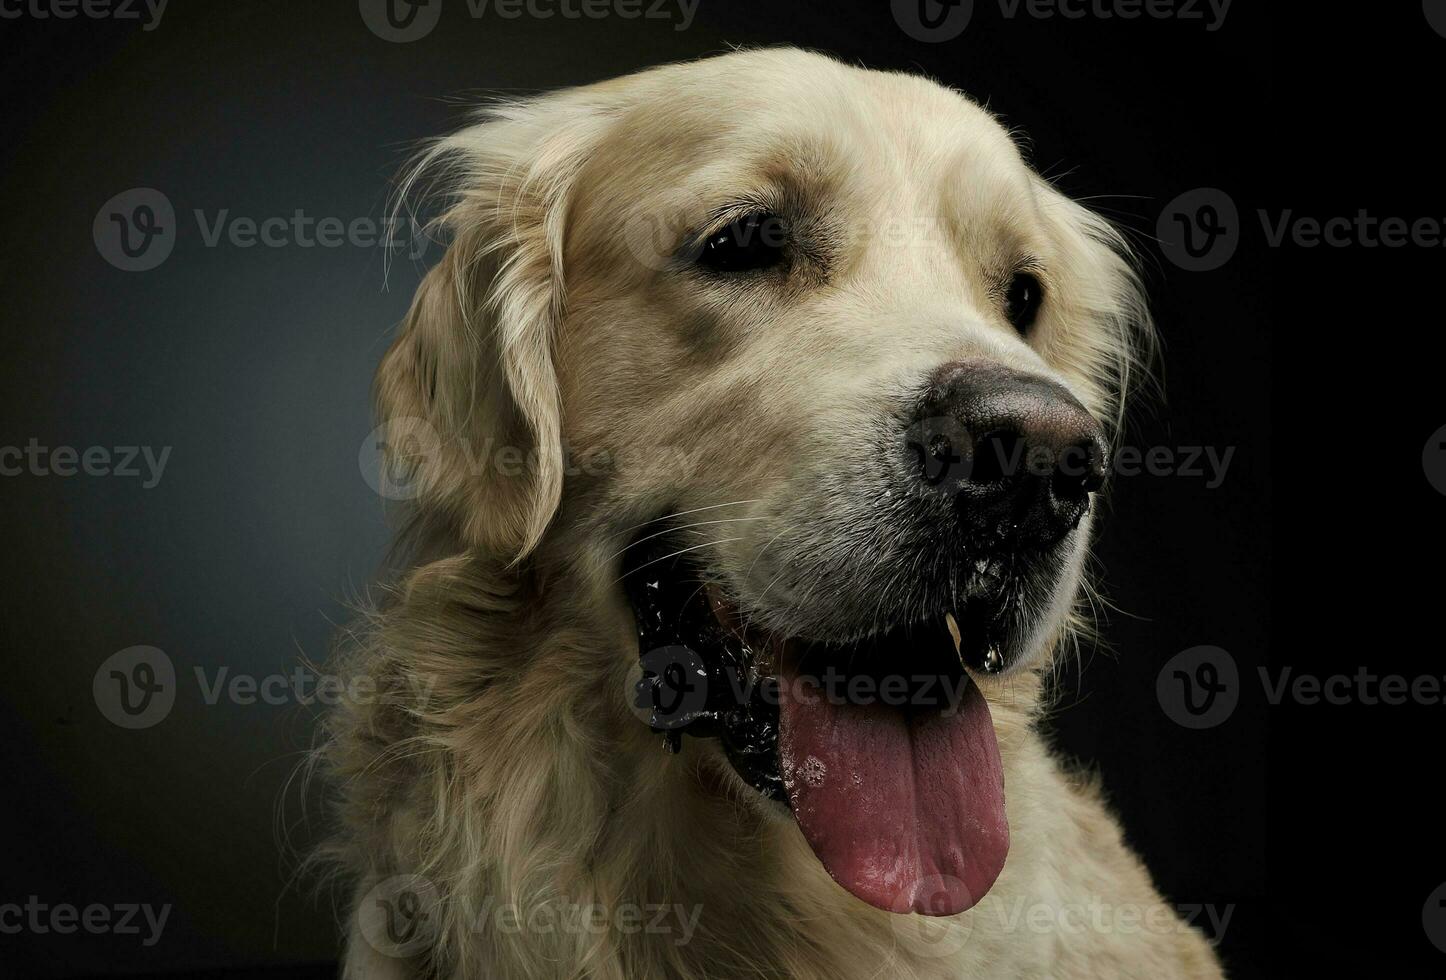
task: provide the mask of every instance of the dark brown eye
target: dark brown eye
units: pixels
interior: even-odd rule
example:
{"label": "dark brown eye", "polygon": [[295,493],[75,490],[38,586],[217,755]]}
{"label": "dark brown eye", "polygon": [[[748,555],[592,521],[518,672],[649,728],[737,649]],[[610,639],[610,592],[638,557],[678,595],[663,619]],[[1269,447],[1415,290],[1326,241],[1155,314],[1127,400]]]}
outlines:
{"label": "dark brown eye", "polygon": [[758,213],[745,216],[708,236],[703,242],[697,261],[700,266],[715,272],[729,274],[746,272],[770,268],[783,262],[786,239],[786,229],[781,217],[770,213]]}
{"label": "dark brown eye", "polygon": [[1022,334],[1026,333],[1035,321],[1043,298],[1043,289],[1039,281],[1032,273],[1020,272],[1013,276],[1006,291],[1005,300],[1005,312],[1010,323]]}

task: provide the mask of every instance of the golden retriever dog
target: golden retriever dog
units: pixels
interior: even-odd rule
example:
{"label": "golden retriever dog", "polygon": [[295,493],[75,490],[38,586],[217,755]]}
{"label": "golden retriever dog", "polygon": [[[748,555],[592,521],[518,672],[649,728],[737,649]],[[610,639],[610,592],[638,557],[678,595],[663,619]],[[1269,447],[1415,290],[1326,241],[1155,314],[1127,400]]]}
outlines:
{"label": "golden retriever dog", "polygon": [[859,69],[795,49],[745,51],[499,105],[425,151],[402,191],[440,193],[447,244],[379,368],[376,387],[392,495],[410,499],[405,570],[338,653],[353,695],[328,716],[321,757],[336,790],[341,830],[323,853],[347,872],[351,896],[346,977],[592,978],[1148,978],[1221,976],[1213,950],[1158,893],[1090,781],[1059,763],[1037,730],[1055,658],[1075,639],[1093,502],[1105,479],[1126,389],[1138,376],[1151,331],[1127,250],[1114,229],[1032,172],[1010,134],[980,105],[923,77]]}

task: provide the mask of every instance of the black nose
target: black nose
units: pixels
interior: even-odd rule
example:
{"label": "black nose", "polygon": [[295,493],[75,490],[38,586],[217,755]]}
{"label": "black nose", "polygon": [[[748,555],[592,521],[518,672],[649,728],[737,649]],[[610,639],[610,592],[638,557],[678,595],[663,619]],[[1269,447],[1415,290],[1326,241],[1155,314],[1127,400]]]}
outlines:
{"label": "black nose", "polygon": [[1099,424],[1067,389],[1050,380],[979,360],[948,363],[934,373],[924,392],[905,440],[914,477],[932,490],[952,496],[955,515],[975,545],[988,548],[1043,547],[1054,543],[1076,528],[1089,507],[1089,494],[1102,486],[1108,462],[1108,448]]}

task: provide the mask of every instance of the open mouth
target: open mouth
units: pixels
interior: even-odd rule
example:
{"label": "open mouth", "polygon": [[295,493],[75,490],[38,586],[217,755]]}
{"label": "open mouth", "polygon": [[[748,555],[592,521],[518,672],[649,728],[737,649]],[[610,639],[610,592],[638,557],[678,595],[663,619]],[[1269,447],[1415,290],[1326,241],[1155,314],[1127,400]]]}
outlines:
{"label": "open mouth", "polygon": [[950,916],[974,906],[990,888],[1003,866],[1009,843],[999,749],[987,704],[966,669],[989,673],[1003,669],[998,601],[973,600],[929,618],[900,622],[864,640],[838,644],[770,632],[759,626],[666,535],[638,542],[623,578],[638,622],[642,674],[634,705],[674,752],[682,749],[682,735],[717,739],[740,777],[764,795],[789,806],[813,852],[838,884],[870,905],[895,912]]}

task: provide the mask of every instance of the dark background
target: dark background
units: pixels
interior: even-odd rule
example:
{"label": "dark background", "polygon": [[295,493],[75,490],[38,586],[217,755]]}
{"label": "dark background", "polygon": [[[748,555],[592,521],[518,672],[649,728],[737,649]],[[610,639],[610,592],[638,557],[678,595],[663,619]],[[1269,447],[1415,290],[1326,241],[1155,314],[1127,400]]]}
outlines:
{"label": "dark background", "polygon": [[[1118,480],[1097,549],[1112,605],[1101,626],[1110,650],[1086,650],[1083,673],[1068,670],[1055,726],[1061,751],[1097,769],[1132,841],[1170,901],[1232,909],[1221,950],[1235,977],[1263,976],[1299,944],[1323,945],[1335,933],[1329,891],[1350,892],[1335,868],[1296,854],[1299,799],[1283,781],[1320,760],[1303,738],[1283,734],[1254,677],[1259,665],[1302,660],[1296,601],[1285,597],[1302,565],[1323,576],[1299,501],[1321,495],[1273,452],[1284,419],[1293,462],[1302,418],[1296,340],[1308,317],[1282,304],[1281,257],[1248,218],[1258,208],[1328,209],[1289,180],[1320,133],[1302,114],[1326,96],[1276,66],[1279,50],[1308,42],[1241,0],[1216,32],[1198,21],[1004,18],[996,4],[981,1],[962,36],[925,44],[899,28],[887,3],[702,2],[688,31],[672,20],[471,19],[461,1],[444,3],[439,27],[414,44],[387,43],[366,28],[355,4],[176,3],[153,31],[115,20],[0,20],[7,121],[2,144],[5,305],[0,317],[0,445],[174,447],[159,486],[117,477],[7,477],[0,481],[0,656],[0,761],[4,774],[0,902],[173,904],[161,942],[111,935],[0,935],[0,974],[82,975],[315,965],[321,974],[337,949],[331,904],[293,874],[321,816],[290,778],[312,735],[312,708],[203,702],[192,668],[268,676],[323,657],[351,598],[378,572],[388,537],[381,500],[361,477],[357,454],[369,430],[369,377],[425,266],[366,247],[207,247],[193,216],[381,218],[393,173],[414,141],[457,127],[467,98],[583,83],[740,44],[797,43],[874,67],[922,70],[975,96],[1030,135],[1036,167],[1131,230],[1142,251],[1162,339],[1164,396],[1136,413],[1126,442],[1137,446],[1235,448],[1226,480],[1142,476]],[[138,643],[165,649],[182,677],[175,709],[156,727],[128,732],[107,722],[92,699],[91,678],[108,655]],[[1195,187],[1223,189],[1246,217],[1235,257],[1214,272],[1180,270],[1151,241],[1163,206]],[[106,200],[131,187],[156,187],[176,206],[178,237],[169,259],[149,272],[120,272],[97,253],[91,223]],[[1175,725],[1156,698],[1156,674],[1174,654],[1207,643],[1230,651],[1244,681],[1231,718],[1204,732]],[[1391,955],[1415,953],[1424,886],[1393,905],[1371,891],[1371,928],[1401,932]],[[1439,421],[1398,432],[1415,502],[1431,504],[1418,448]],[[1426,53],[1438,39],[1412,8],[1397,25]],[[1326,397],[1340,375],[1313,364],[1305,388]],[[1391,214],[1421,210],[1400,201],[1379,204]]]}

